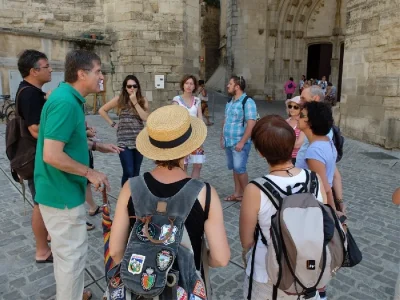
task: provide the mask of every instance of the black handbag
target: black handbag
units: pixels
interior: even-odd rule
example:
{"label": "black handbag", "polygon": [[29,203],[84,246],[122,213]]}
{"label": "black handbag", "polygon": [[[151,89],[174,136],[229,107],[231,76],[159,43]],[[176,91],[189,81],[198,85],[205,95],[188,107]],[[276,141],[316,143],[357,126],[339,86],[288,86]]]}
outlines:
{"label": "black handbag", "polygon": [[342,265],[342,267],[352,267],[358,264],[362,261],[362,254],[354,239],[346,225],[345,224],[346,230],[345,228],[347,240],[347,247],[344,261]]}

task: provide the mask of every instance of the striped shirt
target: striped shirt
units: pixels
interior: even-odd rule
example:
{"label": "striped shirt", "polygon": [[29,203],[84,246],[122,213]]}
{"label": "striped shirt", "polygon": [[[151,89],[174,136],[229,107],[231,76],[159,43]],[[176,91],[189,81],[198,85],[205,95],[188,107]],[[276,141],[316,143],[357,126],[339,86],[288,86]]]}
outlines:
{"label": "striped shirt", "polygon": [[133,113],[131,109],[122,109],[119,115],[119,121],[117,131],[117,145],[122,148],[127,147],[128,149],[132,149],[136,148],[136,139],[140,131],[144,128],[144,124],[142,120],[139,115]]}

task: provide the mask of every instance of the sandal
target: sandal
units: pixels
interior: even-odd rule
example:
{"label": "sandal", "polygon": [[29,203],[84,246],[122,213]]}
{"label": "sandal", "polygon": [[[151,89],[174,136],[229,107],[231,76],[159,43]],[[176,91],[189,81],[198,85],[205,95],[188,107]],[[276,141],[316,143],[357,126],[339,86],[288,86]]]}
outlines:
{"label": "sandal", "polygon": [[88,211],[90,212],[88,212],[89,216],[94,216],[102,212],[103,211],[102,207],[98,206],[97,206],[96,210],[93,212]]}
{"label": "sandal", "polygon": [[85,289],[87,290],[84,290],[82,298],[82,300],[88,300],[92,299],[92,295],[93,296],[91,291],[89,289]]}
{"label": "sandal", "polygon": [[90,231],[94,229],[95,227],[96,226],[88,222],[86,222],[87,230],[88,231]]}
{"label": "sandal", "polygon": [[44,260],[36,260],[36,263],[42,264],[45,263],[53,263],[53,257],[52,253]]}
{"label": "sandal", "polygon": [[236,201],[242,201],[243,196],[237,196],[233,194],[229,196],[224,199],[224,201],[230,202],[231,201],[235,202]]}

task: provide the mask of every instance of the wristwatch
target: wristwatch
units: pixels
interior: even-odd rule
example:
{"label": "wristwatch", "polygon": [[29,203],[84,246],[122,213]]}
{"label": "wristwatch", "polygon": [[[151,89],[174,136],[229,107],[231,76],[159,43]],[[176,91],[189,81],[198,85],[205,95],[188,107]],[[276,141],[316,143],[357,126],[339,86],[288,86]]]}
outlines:
{"label": "wristwatch", "polygon": [[111,127],[115,127],[116,123],[117,122],[113,122],[111,125]]}

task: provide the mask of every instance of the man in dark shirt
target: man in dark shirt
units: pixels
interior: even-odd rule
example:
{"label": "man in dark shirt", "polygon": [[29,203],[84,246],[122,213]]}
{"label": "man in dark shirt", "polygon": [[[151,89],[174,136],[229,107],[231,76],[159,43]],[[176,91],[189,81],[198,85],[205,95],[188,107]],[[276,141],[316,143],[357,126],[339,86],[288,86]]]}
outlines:
{"label": "man in dark shirt", "polygon": [[[46,83],[51,81],[51,75],[52,69],[45,54],[35,50],[25,50],[20,56],[18,62],[18,68],[20,73],[24,80],[20,84],[17,93],[18,97],[17,104],[19,114],[24,119],[29,131],[34,138],[37,139],[39,130],[41,113],[46,100],[46,94],[42,90],[42,86]],[[52,263],[53,261],[51,250],[47,242],[48,233],[44,224],[38,205],[35,201],[35,195],[36,193],[33,178],[27,182],[34,201],[34,206],[32,216],[32,228],[36,241],[36,263]],[[22,88],[24,89],[19,93]]]}

